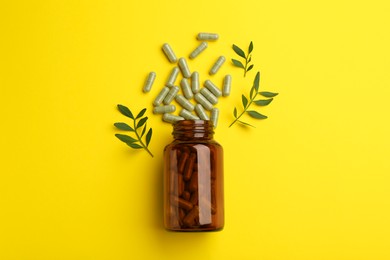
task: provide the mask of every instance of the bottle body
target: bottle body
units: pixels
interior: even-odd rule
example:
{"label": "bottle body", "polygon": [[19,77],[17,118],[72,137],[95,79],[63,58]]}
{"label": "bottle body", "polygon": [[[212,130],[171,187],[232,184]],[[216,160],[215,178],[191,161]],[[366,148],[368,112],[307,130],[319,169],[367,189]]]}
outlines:
{"label": "bottle body", "polygon": [[173,133],[175,140],[170,144],[165,147],[164,154],[164,223],[166,229],[174,231],[214,231],[221,230],[224,225],[224,202],[223,179],[223,150],[222,146],[212,139],[212,129],[210,121],[196,120],[183,120],[175,124]]}

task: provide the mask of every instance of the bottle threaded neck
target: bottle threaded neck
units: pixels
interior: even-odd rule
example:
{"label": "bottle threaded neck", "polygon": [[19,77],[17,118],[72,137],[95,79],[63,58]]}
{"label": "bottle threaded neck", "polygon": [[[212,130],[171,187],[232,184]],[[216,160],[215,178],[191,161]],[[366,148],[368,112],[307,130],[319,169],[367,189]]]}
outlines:
{"label": "bottle threaded neck", "polygon": [[213,139],[214,132],[213,127],[212,121],[206,120],[180,120],[173,124],[173,132],[172,132],[174,139],[180,140],[184,140],[186,141],[195,139],[202,140],[209,140]]}

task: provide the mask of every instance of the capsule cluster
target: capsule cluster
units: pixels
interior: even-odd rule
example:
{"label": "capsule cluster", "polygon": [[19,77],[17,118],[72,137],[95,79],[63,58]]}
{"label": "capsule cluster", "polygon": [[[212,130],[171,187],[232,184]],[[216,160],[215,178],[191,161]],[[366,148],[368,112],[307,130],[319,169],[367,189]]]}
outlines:
{"label": "capsule cluster", "polygon": [[[223,96],[225,97],[230,95],[232,78],[229,74],[225,76],[220,87],[214,82],[209,79],[205,80],[202,87],[198,71],[191,71],[189,65],[189,61],[194,59],[207,49],[208,45],[208,41],[215,41],[219,38],[218,34],[212,33],[198,33],[197,40],[202,42],[189,54],[188,58],[182,57],[178,58],[172,48],[168,43],[163,44],[162,50],[170,63],[175,65],[170,72],[164,87],[160,90],[153,102],[154,108],[153,113],[158,114],[162,114],[163,121],[170,123],[185,119],[190,120],[202,119],[203,120],[211,120],[216,128],[220,111],[215,106],[218,102],[219,97]],[[210,76],[215,75],[227,59],[221,55],[214,63],[208,72]],[[156,77],[156,73],[151,71],[146,80],[143,89],[144,92],[149,92]],[[173,101],[179,105],[179,108],[172,104]]]}

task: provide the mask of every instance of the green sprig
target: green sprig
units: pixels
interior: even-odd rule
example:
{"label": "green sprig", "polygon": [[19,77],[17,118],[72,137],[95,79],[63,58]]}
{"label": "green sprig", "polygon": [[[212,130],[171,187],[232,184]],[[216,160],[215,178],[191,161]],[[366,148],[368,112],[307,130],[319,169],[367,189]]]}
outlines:
{"label": "green sprig", "polygon": [[147,127],[147,123],[148,117],[143,117],[146,111],[146,108],[142,109],[137,115],[138,116],[134,117],[130,109],[123,105],[118,104],[118,109],[121,114],[133,120],[133,125],[131,126],[123,122],[118,122],[113,125],[119,130],[133,132],[137,138],[134,138],[128,135],[122,134],[114,134],[118,139],[125,143],[130,147],[134,149],[145,149],[153,158],[153,155],[148,148],[153,133],[152,128],[149,129],[145,137],[145,143],[142,139],[145,134]]}
{"label": "green sprig", "polygon": [[246,75],[246,73],[253,69],[254,65],[253,64],[249,65],[249,64],[251,61],[251,54],[253,50],[253,42],[251,41],[248,48],[248,54],[246,55],[244,51],[240,48],[234,44],[233,45],[232,47],[235,53],[241,57],[245,59],[245,65],[241,62],[240,61],[235,59],[231,59],[233,63],[234,66],[244,69],[244,78]]}
{"label": "green sprig", "polygon": [[[237,108],[235,107],[233,111],[233,115],[235,119],[230,125],[229,127],[231,127],[234,123],[238,122],[244,125],[254,127],[254,126],[239,119],[246,113],[251,117],[257,119],[265,119],[268,117],[254,110],[248,110],[250,107],[252,103],[253,103],[258,106],[266,106],[270,104],[273,100],[273,96],[274,97],[278,95],[278,93],[275,93],[263,91],[259,91],[260,79],[260,72],[257,72],[257,73],[254,80],[252,88],[251,87],[249,98],[248,98],[244,95],[242,95],[242,99],[243,111],[238,116]],[[256,98],[259,94],[264,97],[270,98],[268,99],[262,99],[256,100]]]}

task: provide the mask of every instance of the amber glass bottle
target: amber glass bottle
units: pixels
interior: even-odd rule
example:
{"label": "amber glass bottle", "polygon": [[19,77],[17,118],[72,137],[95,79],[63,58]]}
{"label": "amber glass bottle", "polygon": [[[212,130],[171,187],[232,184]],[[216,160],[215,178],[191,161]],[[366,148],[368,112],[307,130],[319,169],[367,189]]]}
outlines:
{"label": "amber glass bottle", "polygon": [[182,120],[173,125],[173,133],[174,141],[165,147],[164,154],[164,220],[165,228],[172,231],[215,231],[223,229],[224,223],[223,160],[223,150],[222,146],[213,140],[213,130],[212,121],[196,120]]}

